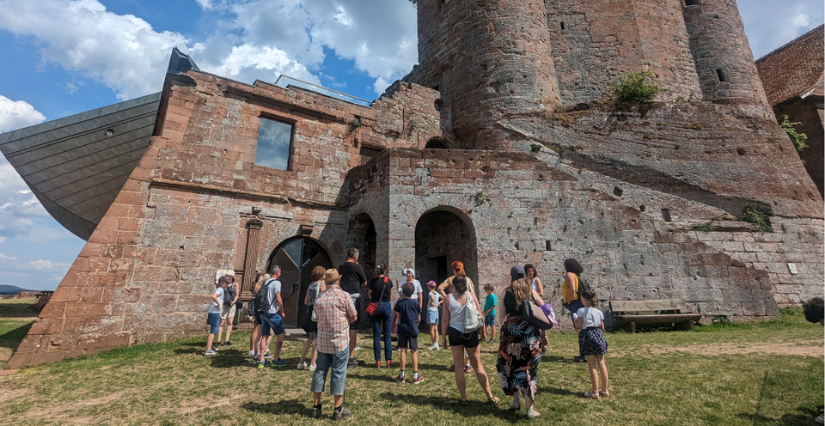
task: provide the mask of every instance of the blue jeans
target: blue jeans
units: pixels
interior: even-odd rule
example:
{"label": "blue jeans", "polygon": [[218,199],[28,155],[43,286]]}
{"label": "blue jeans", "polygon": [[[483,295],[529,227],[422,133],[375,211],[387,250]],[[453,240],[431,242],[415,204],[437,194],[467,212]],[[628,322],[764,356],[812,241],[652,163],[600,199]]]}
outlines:
{"label": "blue jeans", "polygon": [[336,354],[329,354],[318,352],[317,356],[316,367],[311,384],[311,392],[316,393],[322,393],[325,387],[327,371],[331,369],[330,388],[330,394],[336,396],[340,396],[344,395],[347,371],[347,363],[349,359],[349,347]]}
{"label": "blue jeans", "polygon": [[373,339],[375,361],[381,361],[381,334],[383,326],[383,332],[385,351],[385,360],[392,360],[391,325],[391,320],[392,314],[390,302],[380,302],[375,315],[371,316],[371,320],[374,334]]}

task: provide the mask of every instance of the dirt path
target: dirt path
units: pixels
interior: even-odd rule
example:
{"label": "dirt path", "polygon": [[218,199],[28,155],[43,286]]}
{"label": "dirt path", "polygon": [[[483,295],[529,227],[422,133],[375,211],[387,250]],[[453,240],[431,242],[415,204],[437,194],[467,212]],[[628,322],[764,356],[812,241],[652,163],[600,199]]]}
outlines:
{"label": "dirt path", "polygon": [[717,343],[702,345],[655,347],[645,347],[638,351],[618,351],[612,356],[625,356],[636,355],[641,352],[651,355],[657,355],[671,353],[685,353],[707,355],[711,356],[718,355],[749,354],[789,355],[804,356],[825,356],[825,343],[821,340],[811,340],[792,343],[780,343],[757,345],[730,343]]}

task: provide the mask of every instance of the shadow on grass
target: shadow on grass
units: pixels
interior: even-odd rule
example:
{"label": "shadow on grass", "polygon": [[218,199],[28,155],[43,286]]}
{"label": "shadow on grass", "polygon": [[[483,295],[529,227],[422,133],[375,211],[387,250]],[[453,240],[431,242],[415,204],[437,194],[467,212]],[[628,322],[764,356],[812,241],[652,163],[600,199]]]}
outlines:
{"label": "shadow on grass", "polygon": [[767,425],[776,425],[778,424],[792,426],[816,426],[814,419],[817,414],[810,410],[804,408],[800,408],[800,411],[811,413],[807,415],[801,414],[783,414],[779,420],[758,414],[742,413],[737,415],[739,418],[751,421],[754,426]]}
{"label": "shadow on grass", "polygon": [[459,398],[457,388],[454,396],[442,396],[436,397],[419,395],[388,393],[390,392],[381,393],[379,396],[383,399],[390,401],[403,401],[406,403],[422,406],[429,406],[438,410],[454,412],[467,417],[484,417],[493,416],[499,419],[515,423],[516,422],[523,419],[523,415],[502,408],[500,404],[506,404],[503,401],[497,405],[493,405],[485,401],[474,400],[472,396],[468,396],[469,403],[466,407],[459,404]]}
{"label": "shadow on grass", "polygon": [[266,403],[259,403],[249,402],[241,404],[241,408],[251,412],[266,414],[274,414],[279,415],[283,414],[292,415],[296,414],[302,416],[309,417],[310,409],[306,407],[296,399],[285,401],[277,401]]}
{"label": "shadow on grass", "polygon": [[7,348],[14,350],[25,337],[32,326],[34,322],[32,322],[0,335],[0,347]]}

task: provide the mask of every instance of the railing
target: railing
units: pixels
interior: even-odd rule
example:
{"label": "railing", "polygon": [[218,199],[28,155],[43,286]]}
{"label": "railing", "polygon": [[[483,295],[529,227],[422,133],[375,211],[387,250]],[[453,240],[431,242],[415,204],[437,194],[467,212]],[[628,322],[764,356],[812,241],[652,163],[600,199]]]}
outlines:
{"label": "railing", "polygon": [[281,75],[276,81],[274,85],[279,87],[288,88],[291,86],[297,87],[347,102],[366,107],[372,107],[372,102],[364,99],[360,98],[341,92],[287,76]]}

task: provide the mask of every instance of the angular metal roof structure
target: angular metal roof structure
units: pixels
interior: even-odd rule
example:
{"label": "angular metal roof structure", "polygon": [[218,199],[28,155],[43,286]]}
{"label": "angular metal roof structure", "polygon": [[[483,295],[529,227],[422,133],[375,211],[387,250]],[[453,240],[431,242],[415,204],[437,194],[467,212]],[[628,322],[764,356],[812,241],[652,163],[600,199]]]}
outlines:
{"label": "angular metal roof structure", "polygon": [[34,194],[55,219],[74,234],[85,240],[89,238],[147,149],[153,134],[161,97],[161,92],[15,131],[0,134],[0,150],[23,178]]}

